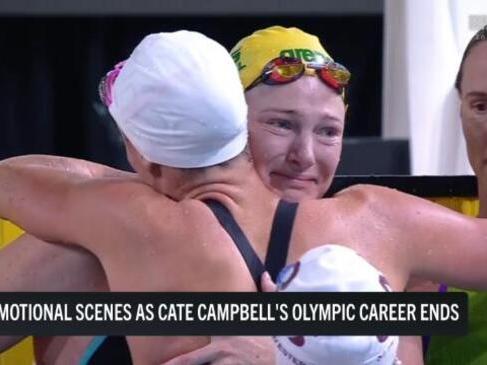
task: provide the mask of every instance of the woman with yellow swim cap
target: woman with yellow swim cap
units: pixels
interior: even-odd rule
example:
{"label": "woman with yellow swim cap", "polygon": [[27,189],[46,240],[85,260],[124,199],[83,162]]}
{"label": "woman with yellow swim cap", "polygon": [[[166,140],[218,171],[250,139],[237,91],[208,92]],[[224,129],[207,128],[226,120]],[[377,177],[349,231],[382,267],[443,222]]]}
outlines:
{"label": "woman with yellow swim cap", "polygon": [[[273,26],[255,32],[239,41],[230,52],[237,66],[244,89],[249,110],[249,139],[254,165],[266,185],[288,200],[297,201],[320,198],[327,192],[334,176],[341,154],[346,109],[345,100],[346,88],[351,76],[346,68],[333,60],[318,38],[297,28],[288,28]],[[229,347],[221,341],[176,359],[167,365],[197,364],[199,358],[223,361],[226,356],[234,361],[248,359],[262,348],[252,352],[245,344],[245,339],[229,339],[226,341],[238,341],[239,346]],[[420,340],[408,338],[402,341],[408,353],[401,356],[403,363],[418,365],[423,361]],[[223,347],[227,349],[224,356],[219,349]],[[245,351],[239,352],[243,342]]]}
{"label": "woman with yellow swim cap", "polygon": [[318,38],[299,29],[274,26],[256,32],[238,42],[231,52],[239,71],[249,108],[249,122],[250,144],[255,167],[266,184],[288,200],[314,199],[323,196],[330,186],[340,158],[344,128],[345,114],[344,92],[350,78],[348,70],[343,66],[335,62],[323,47]]}

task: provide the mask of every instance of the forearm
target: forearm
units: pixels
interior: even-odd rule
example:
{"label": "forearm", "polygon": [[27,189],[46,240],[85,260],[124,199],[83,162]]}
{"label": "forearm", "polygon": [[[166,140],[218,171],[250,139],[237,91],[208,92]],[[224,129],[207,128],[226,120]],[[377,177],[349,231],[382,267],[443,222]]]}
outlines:
{"label": "forearm", "polygon": [[[77,248],[51,244],[42,241],[32,236],[25,234],[0,251],[0,291],[107,291],[108,287],[104,272],[96,257],[84,250]],[[0,353],[7,350],[22,340],[26,336],[0,336]]]}
{"label": "forearm", "polygon": [[65,209],[66,202],[69,197],[69,190],[72,185],[85,178],[52,170],[43,166],[19,166],[11,164],[7,161],[1,161],[0,166],[0,217],[7,219],[15,223],[25,230],[44,240],[60,241],[59,235],[51,235],[49,227],[56,229],[55,221],[62,222],[62,213]]}
{"label": "forearm", "polygon": [[104,291],[108,290],[105,274],[97,258],[89,252],[78,247],[47,243],[25,233],[0,251],[0,267],[4,269],[0,271],[0,292],[11,291],[21,292],[26,291],[42,292],[77,291]]}
{"label": "forearm", "polygon": [[133,173],[121,170],[115,169],[111,167],[89,161],[74,158],[45,155],[27,155],[10,158],[5,160],[2,162],[13,166],[20,166],[43,167],[45,168],[86,177],[96,178],[113,177],[128,177],[133,178],[137,175]]}
{"label": "forearm", "polygon": [[91,250],[99,243],[104,243],[107,237],[111,237],[113,221],[119,219],[124,223],[124,216],[118,214],[126,205],[126,199],[140,191],[154,191],[138,180],[120,176],[109,178],[93,178],[67,173],[44,166],[13,164],[8,161],[1,161],[0,166],[0,216],[13,222],[25,231],[45,241],[80,245]]}
{"label": "forearm", "polygon": [[98,205],[106,196],[103,192],[92,194],[93,191],[98,191],[100,187],[136,183],[140,182],[136,174],[128,173],[106,167],[86,161],[81,161],[75,173],[65,167],[73,162],[73,166],[77,164],[79,160],[50,157],[51,156],[23,156],[0,161],[0,217],[12,221],[24,230],[43,240],[66,243],[80,243],[79,226],[85,219],[91,220],[92,216],[79,208],[85,204],[86,199],[90,200],[91,207]]}

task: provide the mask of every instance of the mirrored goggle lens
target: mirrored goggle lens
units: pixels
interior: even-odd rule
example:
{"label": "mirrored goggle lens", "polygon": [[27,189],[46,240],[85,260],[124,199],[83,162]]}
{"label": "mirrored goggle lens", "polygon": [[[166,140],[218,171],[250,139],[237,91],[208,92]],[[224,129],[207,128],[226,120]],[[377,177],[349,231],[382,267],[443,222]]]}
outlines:
{"label": "mirrored goggle lens", "polygon": [[275,66],[272,73],[271,77],[275,79],[276,80],[283,79],[281,80],[286,81],[289,79],[293,79],[300,76],[303,73],[304,69],[304,65],[301,63],[297,64],[284,64]]}
{"label": "mirrored goggle lens", "polygon": [[331,68],[327,70],[330,75],[341,85],[339,86],[346,86],[348,83],[350,79],[350,73],[348,70],[340,68],[341,69]]}

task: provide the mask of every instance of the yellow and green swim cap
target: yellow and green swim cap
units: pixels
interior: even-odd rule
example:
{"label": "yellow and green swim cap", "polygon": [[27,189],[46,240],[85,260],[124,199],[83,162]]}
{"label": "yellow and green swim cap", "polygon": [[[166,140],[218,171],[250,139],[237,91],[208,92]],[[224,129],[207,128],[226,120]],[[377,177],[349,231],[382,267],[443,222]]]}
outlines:
{"label": "yellow and green swim cap", "polygon": [[329,54],[324,48],[317,37],[294,27],[288,28],[280,26],[273,26],[257,31],[242,39],[235,45],[231,51],[231,55],[238,68],[242,84],[245,90],[255,80],[261,75],[263,69],[268,62],[278,57],[288,57],[299,58],[305,63],[321,63],[328,60],[333,60]]}

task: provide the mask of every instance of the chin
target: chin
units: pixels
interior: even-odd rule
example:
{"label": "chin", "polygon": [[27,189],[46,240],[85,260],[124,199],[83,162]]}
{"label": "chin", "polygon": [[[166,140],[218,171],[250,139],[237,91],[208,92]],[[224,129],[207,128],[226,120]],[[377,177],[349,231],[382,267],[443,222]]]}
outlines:
{"label": "chin", "polygon": [[285,200],[291,202],[298,202],[302,201],[307,200],[317,199],[315,192],[306,191],[290,189],[289,190],[285,190],[281,193],[281,197]]}

